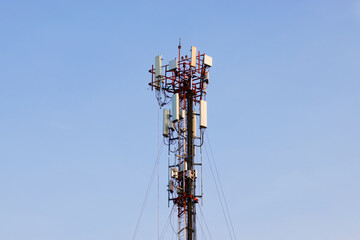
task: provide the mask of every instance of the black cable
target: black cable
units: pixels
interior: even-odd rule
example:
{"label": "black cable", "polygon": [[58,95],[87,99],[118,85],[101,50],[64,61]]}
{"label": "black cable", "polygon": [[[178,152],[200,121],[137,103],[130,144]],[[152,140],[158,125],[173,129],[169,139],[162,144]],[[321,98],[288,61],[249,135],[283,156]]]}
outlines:
{"label": "black cable", "polygon": [[201,205],[198,205],[200,210],[201,215],[205,224],[207,230],[211,240],[213,240],[212,237],[212,236],[209,229],[205,219],[204,215],[200,206]]}
{"label": "black cable", "polygon": [[210,149],[212,156],[213,161],[215,168],[219,183],[220,187],[224,200],[226,209],[230,222],[230,223],[233,233],[235,240],[236,240],[236,236],[233,225],[231,217],[229,212],[227,203],[223,189],[219,174],[219,172],[215,161],[214,154],[213,154],[210,142],[208,135],[209,134],[206,134]]}
{"label": "black cable", "polygon": [[151,188],[154,178],[156,172],[158,159],[160,158],[162,151],[162,149],[164,145],[161,145],[161,147],[158,153],[158,155],[155,162],[152,174],[149,182],[145,196],[143,202],[141,209],[136,225],[133,236],[133,240],[135,240],[138,229],[139,226],[141,221],[142,215],[144,211],[146,204]]}
{"label": "black cable", "polygon": [[208,158],[209,159],[210,167],[213,178],[216,188],[218,195],[222,210],[226,223],[229,233],[230,237],[230,239],[234,239],[232,237],[232,235],[228,221],[226,213],[224,209],[223,203],[221,197],[217,182],[216,181],[215,175],[213,169],[210,158],[207,151],[206,144],[205,146],[205,151]]}
{"label": "black cable", "polygon": [[162,232],[160,236],[160,239],[163,239],[166,233],[167,228],[171,220],[171,218],[174,208],[175,205],[174,205],[170,212],[164,227]]}

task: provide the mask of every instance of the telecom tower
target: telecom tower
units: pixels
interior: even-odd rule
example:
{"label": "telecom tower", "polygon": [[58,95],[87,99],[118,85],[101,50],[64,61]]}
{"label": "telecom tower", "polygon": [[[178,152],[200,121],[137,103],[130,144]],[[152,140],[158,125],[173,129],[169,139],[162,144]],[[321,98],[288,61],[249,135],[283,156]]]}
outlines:
{"label": "telecom tower", "polygon": [[[202,157],[196,157],[197,153],[202,151],[201,149],[204,139],[204,132],[207,127],[207,107],[206,96],[207,86],[209,82],[209,70],[212,65],[212,58],[205,54],[201,54],[193,45],[191,48],[191,56],[181,56],[181,44],[179,43],[178,49],[179,53],[178,57],[170,61],[168,65],[162,65],[162,55],[155,56],[155,63],[149,71],[153,75],[149,84],[155,92],[160,108],[164,107],[171,102],[172,109],[163,108],[163,131],[164,141],[168,145],[169,165],[168,201],[173,203],[177,208],[178,226],[177,239],[196,240],[196,205],[203,196],[202,169]],[[196,186],[199,170],[200,172],[199,177],[201,180],[201,188],[197,190]]]}

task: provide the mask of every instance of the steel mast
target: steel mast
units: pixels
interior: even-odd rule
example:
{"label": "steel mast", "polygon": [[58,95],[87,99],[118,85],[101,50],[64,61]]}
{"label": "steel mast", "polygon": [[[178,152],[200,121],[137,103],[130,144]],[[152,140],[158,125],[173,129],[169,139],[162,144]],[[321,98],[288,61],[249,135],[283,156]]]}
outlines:
{"label": "steel mast", "polygon": [[[154,91],[159,104],[160,108],[165,106],[171,102],[172,106],[172,110],[165,108],[163,110],[163,131],[164,141],[168,146],[169,154],[174,154],[171,162],[169,158],[169,179],[168,200],[172,202],[177,209],[177,214],[179,227],[177,235],[179,239],[192,240],[196,240],[196,205],[203,196],[203,189],[196,190],[196,182],[199,170],[202,177],[202,161],[196,158],[196,149],[202,147],[204,131],[207,127],[207,107],[206,96],[207,86],[209,82],[209,69],[212,65],[212,58],[206,55],[196,51],[196,47],[191,47],[191,56],[181,56],[181,45],[179,42],[179,57],[170,61],[168,65],[162,65],[162,56],[158,55],[155,59],[155,63],[149,71],[152,76],[151,82],[149,84]],[[200,129],[198,137],[196,129]],[[199,118],[199,124],[196,123]]]}

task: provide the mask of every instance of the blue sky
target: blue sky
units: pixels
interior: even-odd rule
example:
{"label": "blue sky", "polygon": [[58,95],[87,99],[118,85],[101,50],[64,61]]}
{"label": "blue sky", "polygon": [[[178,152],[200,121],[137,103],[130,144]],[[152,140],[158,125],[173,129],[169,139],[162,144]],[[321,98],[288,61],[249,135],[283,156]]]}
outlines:
{"label": "blue sky", "polygon": [[[360,1],[149,1],[17,1],[3,0],[0,4],[0,196],[0,238],[10,240],[60,240],[131,239],[156,156],[158,144],[158,112],[154,94],[146,86],[151,77],[147,71],[154,62],[154,57],[161,53],[165,62],[176,56],[178,39],[182,38],[183,54],[189,53],[191,44],[214,58],[208,94],[208,132],[238,239],[256,240],[265,239],[301,239],[354,240],[360,238],[360,109]],[[203,210],[214,239],[230,239],[208,166],[205,160],[205,196]],[[137,239],[157,239],[156,208],[156,184],[155,180],[142,220]],[[160,161],[160,223],[164,223],[168,214],[166,188],[167,160],[164,152]]]}

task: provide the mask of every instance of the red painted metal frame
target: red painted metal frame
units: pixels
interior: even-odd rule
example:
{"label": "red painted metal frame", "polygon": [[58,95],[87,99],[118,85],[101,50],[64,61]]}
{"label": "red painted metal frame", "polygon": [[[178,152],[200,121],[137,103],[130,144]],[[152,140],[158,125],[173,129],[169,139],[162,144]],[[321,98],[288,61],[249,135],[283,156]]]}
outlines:
{"label": "red painted metal frame", "polygon": [[[205,54],[200,54],[200,50],[196,56],[197,62],[196,67],[191,67],[191,58],[186,57],[181,57],[178,61],[178,68],[174,70],[168,70],[169,65],[162,66],[165,74],[160,78],[164,83],[162,89],[170,93],[179,93],[179,98],[183,100],[185,97],[185,93],[190,87],[193,92],[193,100],[195,104],[200,102],[202,100],[205,93],[205,86],[204,88],[205,81],[205,77],[206,67],[203,63],[203,59]],[[153,65],[149,71],[152,75],[152,79],[150,83],[151,89],[159,89],[156,85],[156,81],[161,81],[155,79],[155,70]],[[189,79],[192,78],[192,84],[189,84]]]}

